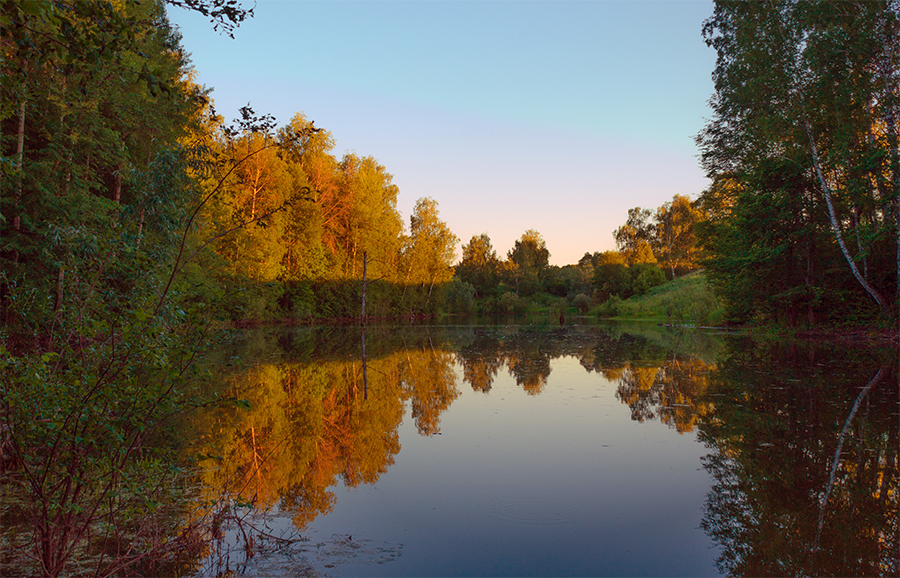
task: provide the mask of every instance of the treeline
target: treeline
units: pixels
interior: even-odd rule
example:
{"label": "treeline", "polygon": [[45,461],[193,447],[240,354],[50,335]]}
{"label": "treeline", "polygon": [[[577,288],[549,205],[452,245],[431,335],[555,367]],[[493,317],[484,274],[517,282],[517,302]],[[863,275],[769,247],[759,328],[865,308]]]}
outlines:
{"label": "treeline", "polygon": [[[369,314],[381,316],[435,312],[440,300],[439,290],[450,278],[457,240],[441,220],[435,200],[419,199],[406,229],[396,206],[398,191],[388,171],[373,158],[350,153],[335,157],[333,136],[299,114],[277,130],[272,118],[245,108],[231,125],[213,110],[204,88],[196,85],[178,33],[168,24],[162,2],[128,3],[120,8],[106,2],[52,3],[3,3],[5,25],[3,39],[2,162],[0,313],[8,329],[22,340],[47,340],[46,328],[92,301],[95,307],[115,307],[116,303],[156,311],[198,305],[220,319],[263,319],[281,317],[359,317],[363,271],[367,268]],[[229,2],[189,2],[213,15],[231,6]],[[165,299],[149,286],[162,281],[168,289]]]}
{"label": "treeline", "polygon": [[436,201],[426,198],[418,199],[406,230],[397,207],[398,190],[387,170],[373,158],[347,152],[340,160],[333,155],[334,139],[330,133],[318,127],[299,113],[286,125],[274,130],[270,119],[251,118],[238,134],[212,115],[202,144],[215,161],[208,172],[196,175],[210,195],[202,209],[197,238],[210,240],[215,252],[208,252],[193,272],[201,279],[212,278],[211,290],[224,292],[219,298],[225,319],[320,318],[361,317],[362,292],[366,290],[366,314],[384,317],[435,312],[443,302],[443,287],[451,279],[457,239],[440,218]]}
{"label": "treeline", "polygon": [[716,90],[710,102],[714,114],[697,140],[702,154],[702,164],[713,184],[700,198],[708,217],[700,230],[702,243],[708,252],[707,275],[725,301],[732,321],[772,321],[789,325],[828,323],[865,323],[896,318],[900,270],[900,158],[897,123],[900,118],[900,12],[895,2],[881,1],[854,3],[802,0],[759,2],[716,1],[714,14],[703,24],[703,37],[719,56],[713,75]]}
{"label": "treeline", "polygon": [[584,254],[578,263],[561,267],[549,265],[549,251],[542,236],[535,230],[527,230],[503,259],[497,256],[487,233],[473,236],[463,247],[461,261],[455,270],[455,281],[448,296],[450,307],[456,311],[475,311],[482,314],[524,313],[536,306],[561,311],[572,307],[583,313],[596,309],[601,315],[617,315],[615,302],[637,295],[642,295],[655,286],[698,269],[703,254],[697,240],[697,226],[705,216],[698,203],[680,195],[675,195],[672,200],[653,210],[638,207],[629,210],[627,222],[613,232],[618,249]]}

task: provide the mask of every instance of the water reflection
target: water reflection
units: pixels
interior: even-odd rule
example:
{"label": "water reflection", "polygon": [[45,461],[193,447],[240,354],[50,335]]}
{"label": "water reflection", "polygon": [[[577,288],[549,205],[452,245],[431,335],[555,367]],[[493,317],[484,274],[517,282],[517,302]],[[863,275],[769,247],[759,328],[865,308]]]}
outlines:
{"label": "water reflection", "polygon": [[[236,357],[252,361],[226,375],[223,395],[248,400],[251,408],[219,407],[198,415],[187,431],[202,432],[191,451],[211,456],[201,480],[211,498],[225,489],[239,502],[290,513],[294,527],[301,531],[336,507],[335,488],[375,484],[396,461],[404,415],[410,415],[418,435],[429,437],[441,433],[441,420],[462,394],[462,383],[481,396],[490,396],[504,372],[513,379],[524,399],[552,395],[556,360],[572,358],[584,372],[614,386],[614,397],[635,423],[661,422],[679,434],[696,434],[710,452],[702,464],[712,479],[700,526],[719,550],[717,569],[727,575],[896,575],[898,571],[898,374],[895,356],[885,349],[761,346],[744,339],[643,328],[569,327],[447,327],[335,329],[255,332],[231,351],[223,351],[217,364]],[[544,499],[520,504],[550,504]],[[491,566],[495,573],[513,570]],[[624,565],[617,572],[633,573]],[[590,566],[586,573],[603,573]]]}
{"label": "water reflection", "polygon": [[792,347],[733,347],[710,377],[710,396],[715,400],[700,429],[702,439],[713,451],[704,464],[715,480],[707,501],[702,527],[723,549],[717,564],[721,572],[736,576],[777,575],[841,575],[866,576],[900,574],[900,528],[898,524],[898,384],[896,363],[890,350],[844,350],[819,346]]}
{"label": "water reflection", "polygon": [[646,336],[595,328],[541,330],[519,328],[511,333],[483,328],[474,330],[474,340],[460,347],[457,357],[463,368],[463,378],[475,391],[488,392],[495,377],[504,366],[529,395],[539,395],[547,384],[551,371],[551,360],[561,357],[575,357],[588,372],[596,372],[618,385],[616,397],[631,409],[632,418],[640,422],[650,419],[657,419],[683,433],[693,431],[699,415],[708,410],[708,404],[700,399],[705,393],[708,373],[715,366],[682,353],[678,345],[678,334],[656,341]]}
{"label": "water reflection", "polygon": [[[393,462],[400,449],[398,431],[407,402],[420,434],[429,436],[440,432],[440,417],[458,395],[451,352],[435,347],[432,341],[400,341],[401,347],[375,358],[356,358],[355,342],[348,353],[336,349],[333,339],[297,340],[274,335],[268,336],[269,357],[281,358],[279,362],[262,362],[228,374],[223,395],[247,401],[250,409],[240,406],[219,406],[198,416],[188,427],[191,431],[204,432],[191,449],[197,454],[214,457],[217,465],[203,470],[202,484],[215,495],[224,488],[239,502],[264,509],[276,506],[292,513],[295,526],[301,530],[313,519],[334,509],[334,494],[328,490],[339,481],[347,487],[375,483]],[[247,348],[260,348],[258,342],[246,346],[239,357],[246,358]]]}

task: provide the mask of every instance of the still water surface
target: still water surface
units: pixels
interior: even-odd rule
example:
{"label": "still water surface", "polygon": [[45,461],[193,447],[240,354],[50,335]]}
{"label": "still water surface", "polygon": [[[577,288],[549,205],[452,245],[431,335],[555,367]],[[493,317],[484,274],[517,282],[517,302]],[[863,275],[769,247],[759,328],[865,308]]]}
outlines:
{"label": "still water surface", "polygon": [[677,332],[651,326],[484,326],[341,328],[309,328],[245,333],[216,363],[241,358],[244,362],[226,375],[224,393],[249,401],[252,409],[220,408],[201,415],[188,427],[201,434],[192,450],[222,458],[208,461],[203,482],[214,495],[224,487],[246,507],[240,510],[270,535],[304,538],[280,548],[258,546],[252,559],[222,549],[204,563],[205,574],[233,568],[250,575],[417,576],[619,576],[810,575],[896,575],[898,569],[898,384],[895,352],[884,346],[759,345],[746,338],[699,332]]}

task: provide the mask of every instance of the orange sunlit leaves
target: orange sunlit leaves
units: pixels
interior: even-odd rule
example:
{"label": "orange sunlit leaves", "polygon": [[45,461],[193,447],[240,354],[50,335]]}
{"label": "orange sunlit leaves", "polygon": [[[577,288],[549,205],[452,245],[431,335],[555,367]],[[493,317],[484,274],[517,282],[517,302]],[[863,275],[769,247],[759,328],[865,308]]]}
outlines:
{"label": "orange sunlit leaves", "polygon": [[203,415],[197,429],[208,432],[193,448],[201,454],[222,456],[220,461],[209,460],[201,478],[211,496],[224,492],[263,509],[276,506],[292,512],[298,529],[334,507],[334,497],[329,488],[340,482],[350,488],[362,483],[372,484],[389,468],[400,449],[398,430],[408,398],[419,430],[428,436],[439,431],[440,416],[458,395],[450,353],[428,348],[393,353],[382,358],[367,360],[367,375],[364,381],[362,361],[333,361],[314,364],[287,363],[279,365],[263,364],[230,377],[229,389],[250,403],[250,409],[222,406]]}

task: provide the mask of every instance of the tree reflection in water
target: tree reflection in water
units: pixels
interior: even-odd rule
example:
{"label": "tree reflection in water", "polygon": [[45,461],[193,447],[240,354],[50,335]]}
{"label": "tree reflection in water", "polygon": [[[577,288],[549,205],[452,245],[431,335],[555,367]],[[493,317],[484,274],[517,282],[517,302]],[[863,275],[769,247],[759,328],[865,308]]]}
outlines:
{"label": "tree reflection in water", "polygon": [[276,507],[292,513],[295,526],[300,531],[319,515],[332,511],[335,497],[329,489],[339,481],[348,487],[374,483],[391,465],[400,449],[398,430],[408,401],[419,432],[424,435],[439,433],[440,416],[458,395],[452,354],[428,341],[407,344],[385,354],[383,345],[376,357],[367,357],[365,365],[351,347],[347,353],[335,352],[333,343],[308,343],[296,349],[281,350],[284,358],[280,363],[263,363],[236,371],[228,377],[222,396],[247,400],[251,409],[221,405],[200,415],[186,427],[191,431],[207,432],[191,448],[195,453],[218,457],[206,461],[201,481],[209,499],[216,499],[224,489],[231,499],[262,509]]}
{"label": "tree reflection in water", "polygon": [[463,378],[475,391],[488,392],[500,369],[505,365],[518,384],[530,395],[539,395],[547,385],[553,359],[565,356],[576,357],[588,372],[597,372],[609,381],[617,384],[617,398],[631,408],[632,418],[640,422],[656,418],[682,433],[692,432],[699,416],[708,406],[699,398],[705,394],[708,372],[714,367],[701,360],[680,353],[648,338],[627,333],[606,331],[595,328],[540,330],[526,327],[512,332],[476,328],[473,341],[460,346],[457,359],[463,369]]}
{"label": "tree reflection in water", "polygon": [[722,548],[717,568],[728,575],[896,575],[898,571],[898,370],[890,351],[831,349],[815,346],[761,346],[742,339],[714,339],[657,330],[643,334],[601,327],[557,328],[504,327],[434,328],[405,331],[368,327],[364,363],[359,332],[333,329],[269,337],[268,347],[278,351],[279,362],[262,362],[229,375],[225,395],[248,400],[252,409],[218,407],[201,415],[189,430],[206,432],[193,451],[222,457],[204,470],[202,482],[212,498],[224,486],[243,502],[291,513],[298,531],[334,507],[333,485],[373,484],[401,451],[398,432],[407,403],[420,435],[439,434],[441,417],[458,397],[457,370],[474,391],[487,394],[504,366],[527,395],[538,395],[548,387],[552,359],[574,357],[587,372],[599,374],[616,387],[616,398],[629,408],[633,421],[658,420],[681,434],[695,432],[711,451],[703,463],[713,479],[701,527]]}
{"label": "tree reflection in water", "polygon": [[[700,426],[700,437],[713,451],[704,464],[714,479],[701,527],[723,548],[717,564],[721,572],[737,576],[782,575],[834,575],[857,576],[897,575],[900,571],[898,530],[898,408],[896,363],[885,350],[842,350],[811,345],[791,348],[742,345],[734,347],[711,375],[709,391],[713,409]],[[868,383],[872,388],[865,397],[858,395]],[[858,411],[848,420],[858,399]]]}
{"label": "tree reflection in water", "polygon": [[640,422],[657,419],[684,434],[698,429],[700,438],[713,450],[704,463],[715,482],[707,501],[702,527],[723,549],[717,566],[728,575],[900,575],[900,515],[898,511],[898,375],[895,355],[883,348],[828,348],[818,345],[761,347],[746,340],[728,339],[729,347],[714,365],[681,352],[677,343],[625,332],[591,331],[587,337],[579,332],[521,330],[512,335],[481,332],[459,355],[465,378],[475,390],[486,391],[504,363],[529,394],[541,393],[550,373],[550,360],[565,355],[577,356],[585,370],[597,372],[617,386],[616,397],[630,408],[632,419]]}

